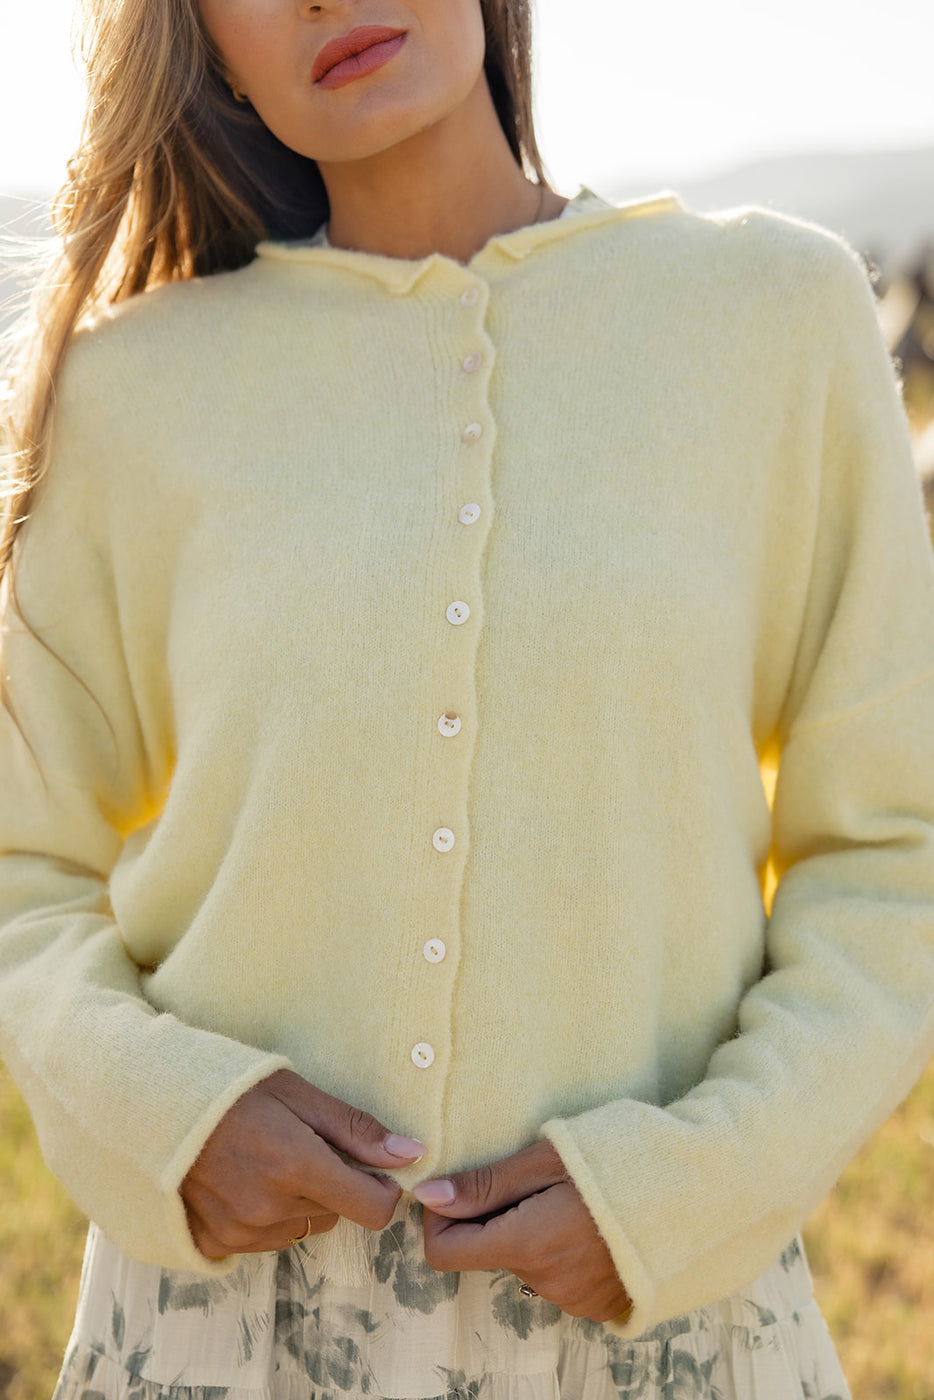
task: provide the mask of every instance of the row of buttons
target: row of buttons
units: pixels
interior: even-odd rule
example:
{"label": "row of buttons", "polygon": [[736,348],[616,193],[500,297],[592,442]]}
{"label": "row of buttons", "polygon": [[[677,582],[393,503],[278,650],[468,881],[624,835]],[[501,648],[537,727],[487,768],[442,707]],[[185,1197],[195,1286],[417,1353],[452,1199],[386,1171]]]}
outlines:
{"label": "row of buttons", "polygon": [[[462,731],[462,720],[454,711],[447,711],[439,717],[437,728],[442,737],[454,737]],[[413,1046],[411,1057],[413,1064],[420,1069],[430,1068],[435,1060],[435,1049],[425,1041]],[[468,621],[471,611],[467,602],[456,600],[446,608],[446,618],[453,626],[460,626]],[[455,834],[445,826],[435,831],[432,838],[433,849],[441,853],[448,853],[455,846]],[[429,963],[436,964],[443,961],[447,951],[445,943],[439,939],[430,939],[423,947],[423,956]],[[474,525],[482,514],[480,505],[472,502],[463,505],[458,512],[458,522],[466,526]],[[462,431],[462,441],[470,447],[479,441],[483,433],[483,425],[472,421]],[[473,351],[462,360],[462,368],[465,373],[474,374],[483,366],[484,358],[480,351]],[[480,289],[471,285],[462,292],[459,303],[465,308],[474,308],[480,300]]]}

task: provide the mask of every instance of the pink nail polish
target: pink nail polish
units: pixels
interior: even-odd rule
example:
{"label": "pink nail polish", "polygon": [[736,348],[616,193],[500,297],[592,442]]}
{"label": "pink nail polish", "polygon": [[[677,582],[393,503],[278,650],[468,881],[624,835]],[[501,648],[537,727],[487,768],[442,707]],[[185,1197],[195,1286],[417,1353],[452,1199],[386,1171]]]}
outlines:
{"label": "pink nail polish", "polygon": [[384,1141],[384,1148],[391,1155],[412,1163],[419,1161],[425,1156],[427,1149],[420,1141],[395,1134],[388,1134]]}
{"label": "pink nail polish", "polygon": [[443,1207],[451,1205],[455,1201],[456,1191],[454,1185],[450,1180],[439,1179],[421,1183],[413,1188],[412,1194],[424,1205],[430,1207]]}

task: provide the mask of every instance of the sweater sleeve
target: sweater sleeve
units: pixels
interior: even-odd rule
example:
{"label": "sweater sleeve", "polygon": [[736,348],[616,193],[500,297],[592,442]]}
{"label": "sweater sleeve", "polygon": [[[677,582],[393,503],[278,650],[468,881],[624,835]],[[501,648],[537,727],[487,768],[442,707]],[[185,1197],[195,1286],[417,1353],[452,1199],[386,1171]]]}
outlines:
{"label": "sweater sleeve", "polygon": [[764,973],[738,1004],[735,1035],[715,1051],[701,1082],[679,1100],[660,1106],[626,1099],[544,1125],[601,1231],[636,1307],[621,1335],[634,1337],[662,1320],[738,1291],[779,1255],[864,1141],[907,1093],[934,1048],[934,573],[901,400],[866,276],[851,251],[829,242],[826,300],[813,311],[837,329],[832,360],[815,368],[827,386],[809,591],[779,734],[781,755],[773,812],[773,859],[780,878],[765,936]]}
{"label": "sweater sleeve", "polygon": [[0,709],[0,1049],[31,1108],[45,1159],[78,1205],[125,1252],[144,1261],[205,1273],[225,1272],[234,1261],[210,1263],[194,1248],[178,1187],[212,1130],[241,1093],[288,1061],[182,1023],[148,1005],[108,902],[108,878],[128,835],[154,817],[172,763],[168,724],[144,731],[121,643],[119,603],[108,561],[106,503],[81,430],[90,393],[63,386],[56,414],[55,444],[46,480],[18,544],[14,590],[7,588],[3,616],[3,705]]}

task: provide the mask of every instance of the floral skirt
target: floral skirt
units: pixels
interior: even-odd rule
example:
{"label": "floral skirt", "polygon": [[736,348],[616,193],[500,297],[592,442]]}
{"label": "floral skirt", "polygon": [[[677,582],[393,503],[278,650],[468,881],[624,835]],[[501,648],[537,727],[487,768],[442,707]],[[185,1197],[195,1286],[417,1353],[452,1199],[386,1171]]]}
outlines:
{"label": "floral skirt", "polygon": [[760,1277],[734,1297],[670,1320],[635,1340],[622,1340],[597,1323],[570,1317],[543,1299],[522,1297],[515,1276],[504,1271],[440,1274],[425,1263],[421,1242],[421,1207],[404,1196],[389,1227],[375,1234],[344,1221],[332,1232],[278,1253],[246,1256],[235,1270],[220,1279],[166,1270],[130,1260],[93,1226],[89,1233],[76,1320],[54,1400],[452,1400],[787,1400],[850,1400],[833,1344],[813,1298],[810,1274],[798,1239]]}

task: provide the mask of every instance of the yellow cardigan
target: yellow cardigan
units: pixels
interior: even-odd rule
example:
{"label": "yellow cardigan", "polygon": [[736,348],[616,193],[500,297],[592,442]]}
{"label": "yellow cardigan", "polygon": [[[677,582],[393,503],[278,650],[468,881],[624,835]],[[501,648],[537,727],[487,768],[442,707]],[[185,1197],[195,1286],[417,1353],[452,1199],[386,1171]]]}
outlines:
{"label": "yellow cardigan", "polygon": [[[20,608],[39,638],[7,619],[0,811],[0,1011],[2,1050],[32,1107],[47,1160],[80,1206],[130,1255],[170,1267],[218,1272],[193,1249],[177,1187],[208,1135],[239,1094],[283,1064],[431,1147],[401,1184],[501,1157],[545,1133],[563,1156],[637,1306],[625,1335],[737,1289],[776,1257],[861,1142],[908,1089],[934,1044],[934,576],[902,407],[866,278],[853,252],[827,232],[753,208],[702,218],[665,194],[618,210],[582,195],[569,217],[495,238],[465,267],[440,255],[410,262],[304,244],[265,244],[248,268],[137,297],[76,341],[60,391],[49,479],[23,537],[17,579]],[[759,773],[771,745],[782,755],[772,819]],[[760,891],[770,848],[780,880],[769,921]]]}

